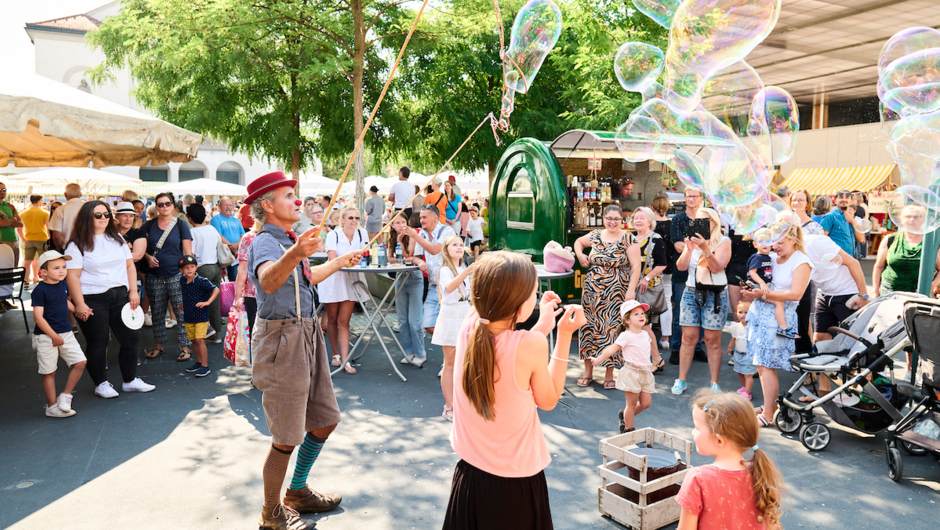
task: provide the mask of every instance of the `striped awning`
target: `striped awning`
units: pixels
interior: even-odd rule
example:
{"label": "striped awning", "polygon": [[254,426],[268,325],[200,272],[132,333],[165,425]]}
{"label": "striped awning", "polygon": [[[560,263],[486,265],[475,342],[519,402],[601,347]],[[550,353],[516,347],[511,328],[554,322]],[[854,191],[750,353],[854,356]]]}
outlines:
{"label": "striped awning", "polygon": [[888,165],[837,168],[805,168],[797,169],[791,173],[783,183],[792,191],[807,189],[812,195],[833,195],[842,190],[868,192],[888,183],[896,166],[892,164]]}

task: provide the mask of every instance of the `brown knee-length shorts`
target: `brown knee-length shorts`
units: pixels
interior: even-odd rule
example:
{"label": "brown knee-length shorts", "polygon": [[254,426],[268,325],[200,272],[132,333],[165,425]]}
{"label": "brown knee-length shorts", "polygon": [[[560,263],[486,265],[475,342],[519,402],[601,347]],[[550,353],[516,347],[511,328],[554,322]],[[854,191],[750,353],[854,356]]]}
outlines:
{"label": "brown knee-length shorts", "polygon": [[252,332],[251,347],[253,360],[252,369],[252,384],[264,393],[262,401],[266,421],[273,438],[273,443],[279,445],[297,446],[302,444],[306,432],[337,424],[341,418],[330,375],[330,369],[323,333],[318,319],[298,318],[279,320],[268,320],[257,318]]}

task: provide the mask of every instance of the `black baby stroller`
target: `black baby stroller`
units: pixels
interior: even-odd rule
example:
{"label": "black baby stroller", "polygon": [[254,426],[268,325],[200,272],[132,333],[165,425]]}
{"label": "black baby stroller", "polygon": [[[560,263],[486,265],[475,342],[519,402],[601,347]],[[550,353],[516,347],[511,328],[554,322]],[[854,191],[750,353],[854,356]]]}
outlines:
{"label": "black baby stroller", "polygon": [[904,303],[903,321],[908,335],[919,358],[919,365],[916,371],[921,381],[920,389],[904,381],[898,385],[901,391],[912,396],[913,401],[909,412],[896,423],[888,428],[889,438],[886,442],[889,477],[896,481],[900,481],[903,475],[903,464],[898,445],[911,455],[922,455],[930,452],[940,457],[940,300],[917,300]]}
{"label": "black baby stroller", "polygon": [[[841,425],[870,434],[881,432],[903,417],[900,411],[909,398],[898,390],[893,377],[893,357],[910,345],[901,315],[906,302],[913,299],[928,300],[922,295],[898,292],[889,294],[874,300],[842,322],[840,327],[828,329],[834,339],[817,343],[814,353],[796,355],[790,358],[790,365],[801,375],[795,383],[778,398],[779,409],[775,419],[776,426],[784,433],[800,432],[800,441],[808,450],[817,451],[824,450],[832,439],[828,426],[815,420],[815,409],[822,408],[830,418]],[[820,397],[803,388],[811,375],[829,379],[833,390]],[[800,402],[796,397],[797,393],[813,397],[813,402]]]}

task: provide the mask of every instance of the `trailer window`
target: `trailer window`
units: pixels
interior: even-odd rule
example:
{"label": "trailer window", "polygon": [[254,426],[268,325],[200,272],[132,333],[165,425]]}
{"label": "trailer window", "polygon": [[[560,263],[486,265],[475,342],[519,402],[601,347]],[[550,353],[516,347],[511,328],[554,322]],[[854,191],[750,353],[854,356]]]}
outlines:
{"label": "trailer window", "polygon": [[535,214],[535,199],[530,178],[527,171],[523,168],[519,168],[513,176],[507,196],[507,228],[530,230],[535,230],[534,220]]}

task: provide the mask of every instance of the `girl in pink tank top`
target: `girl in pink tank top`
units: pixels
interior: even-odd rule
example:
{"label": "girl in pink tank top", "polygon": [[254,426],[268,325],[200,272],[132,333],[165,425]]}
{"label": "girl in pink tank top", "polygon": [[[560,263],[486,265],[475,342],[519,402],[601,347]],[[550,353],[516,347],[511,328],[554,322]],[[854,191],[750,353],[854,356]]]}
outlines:
{"label": "girl in pink tank top", "polygon": [[559,323],[555,350],[550,357],[546,336],[555,326],[554,318],[560,299],[554,292],[545,292],[540,303],[540,319],[531,331],[515,330],[515,324],[529,318],[536,304],[537,273],[532,262],[520,255],[506,252],[494,252],[479,259],[474,276],[473,308],[464,320],[458,335],[453,376],[453,402],[454,424],[451,435],[452,447],[461,459],[456,468],[443,529],[551,529],[552,525],[544,469],[551,461],[536,408],[551,410],[556,404],[563,389],[572,333],[586,323],[581,306],[567,306]]}

